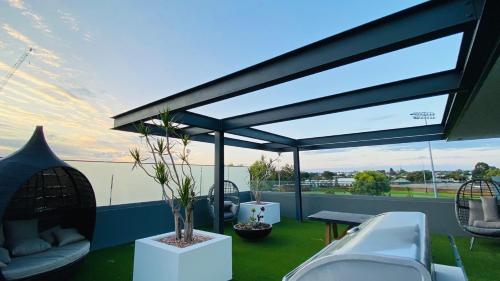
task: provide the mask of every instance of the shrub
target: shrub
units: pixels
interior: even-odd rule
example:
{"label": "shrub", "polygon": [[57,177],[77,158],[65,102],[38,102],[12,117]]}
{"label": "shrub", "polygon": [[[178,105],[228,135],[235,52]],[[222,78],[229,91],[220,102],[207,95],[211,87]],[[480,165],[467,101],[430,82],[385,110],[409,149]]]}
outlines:
{"label": "shrub", "polygon": [[354,178],[355,180],[352,187],[350,191],[353,194],[380,195],[390,191],[390,187],[389,178],[385,174],[375,171],[362,171],[364,172],[357,173]]}

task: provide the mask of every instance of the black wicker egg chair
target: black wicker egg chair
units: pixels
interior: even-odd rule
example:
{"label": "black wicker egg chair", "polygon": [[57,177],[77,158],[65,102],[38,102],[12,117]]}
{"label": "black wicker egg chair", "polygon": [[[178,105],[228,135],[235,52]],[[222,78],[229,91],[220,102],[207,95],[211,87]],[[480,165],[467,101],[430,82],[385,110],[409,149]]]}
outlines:
{"label": "black wicker egg chair", "polygon": [[[455,212],[457,220],[462,229],[472,235],[470,245],[470,249],[472,249],[475,237],[494,238],[500,238],[500,221],[485,221],[481,203],[481,197],[486,198],[495,198],[498,215],[500,218],[500,208],[499,203],[500,190],[497,184],[492,181],[479,179],[475,179],[466,182],[458,189],[455,200]],[[474,208],[474,212],[470,210]]]}
{"label": "black wicker egg chair", "polygon": [[[0,212],[4,231],[6,222],[34,220],[38,222],[38,231],[42,232],[56,226],[64,229],[75,228],[86,239],[68,245],[60,246],[54,245],[48,250],[30,255],[12,257],[12,261],[0,271],[0,280],[61,280],[66,279],[89,252],[94,231],[96,212],[96,204],[95,197],[91,184],[83,174],[58,158],[51,150],[45,140],[42,127],[38,126],[28,143],[18,151],[0,161]],[[40,263],[32,262],[39,259]],[[59,259],[60,255],[64,259]],[[50,264],[51,259],[54,263]],[[64,253],[68,253],[66,257]]]}
{"label": "black wicker egg chair", "polygon": [[[240,203],[239,190],[236,184],[228,180],[224,180],[224,222],[233,222],[237,219],[240,207]],[[209,190],[207,198],[209,211],[212,218],[216,217],[215,216],[214,209],[214,186],[213,184]]]}

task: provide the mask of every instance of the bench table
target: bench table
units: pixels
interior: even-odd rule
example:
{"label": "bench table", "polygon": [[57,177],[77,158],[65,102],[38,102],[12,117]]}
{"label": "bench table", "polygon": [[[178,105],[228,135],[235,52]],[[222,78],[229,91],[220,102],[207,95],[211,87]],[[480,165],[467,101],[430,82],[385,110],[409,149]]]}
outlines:
{"label": "bench table", "polygon": [[[348,230],[355,226],[359,225],[365,221],[373,217],[372,215],[361,214],[353,213],[340,212],[326,211],[321,211],[316,213],[309,216],[308,217],[309,220],[325,222],[325,245],[331,244],[332,238],[332,229],[333,231],[333,238],[338,239],[344,236]],[[337,224],[344,224],[348,225],[347,229],[339,236],[338,232],[338,228]]]}

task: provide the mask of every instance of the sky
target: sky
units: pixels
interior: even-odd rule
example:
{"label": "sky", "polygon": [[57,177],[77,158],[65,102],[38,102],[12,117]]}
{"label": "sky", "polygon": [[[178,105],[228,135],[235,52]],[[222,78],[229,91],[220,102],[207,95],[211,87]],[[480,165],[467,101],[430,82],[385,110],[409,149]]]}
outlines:
{"label": "sky", "polygon": [[[36,125],[43,125],[49,142],[56,153],[65,159],[129,161],[128,149],[141,144],[137,135],[110,130],[113,125],[111,116],[238,70],[275,56],[416,4],[420,2],[395,0],[381,1],[150,1],[40,1],[0,0],[0,77],[4,77],[25,51],[32,46],[33,51],[0,93],[0,156],[5,156],[21,147],[29,137]],[[454,68],[462,34],[456,34],[448,37],[366,60],[192,110],[198,113],[221,118],[258,110]],[[439,123],[442,118],[446,95],[418,100],[261,126],[256,128],[296,138],[341,134],[423,125],[421,120],[413,120],[409,114],[415,111],[434,111],[437,118],[430,123]],[[314,171],[403,168],[409,170],[429,168],[427,143],[409,144],[301,152],[301,169]],[[432,141],[436,169],[469,169],[480,160],[500,167],[500,139],[457,142]],[[252,164],[262,153],[273,158],[276,154],[226,146],[226,164]],[[191,146],[191,162],[199,164],[213,164],[213,145],[194,142]],[[281,163],[291,163],[291,155],[285,154]]]}

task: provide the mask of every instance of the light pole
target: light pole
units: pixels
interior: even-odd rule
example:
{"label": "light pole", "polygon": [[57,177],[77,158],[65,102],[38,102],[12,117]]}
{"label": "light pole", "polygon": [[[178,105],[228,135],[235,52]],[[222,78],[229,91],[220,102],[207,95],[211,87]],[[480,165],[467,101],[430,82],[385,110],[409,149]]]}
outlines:
{"label": "light pole", "polygon": [[422,164],[423,172],[423,177],[425,189],[426,194],[428,192],[427,183],[425,170],[425,166],[423,165]]}
{"label": "light pole", "polygon": [[281,188],[280,171],[281,173],[280,166],[280,162],[281,152],[278,152],[277,162],[278,176],[278,188]]}
{"label": "light pole", "polygon": [[[427,120],[434,119],[435,119],[435,113],[433,112],[415,112],[410,114],[413,118],[414,119],[423,119],[425,122],[426,127],[427,125]],[[436,198],[438,197],[436,181],[434,166],[432,153],[431,144],[429,140],[428,142],[429,154],[431,163],[432,175],[433,188],[434,192],[434,197]]]}

